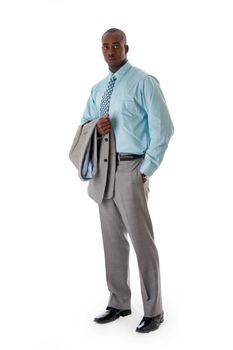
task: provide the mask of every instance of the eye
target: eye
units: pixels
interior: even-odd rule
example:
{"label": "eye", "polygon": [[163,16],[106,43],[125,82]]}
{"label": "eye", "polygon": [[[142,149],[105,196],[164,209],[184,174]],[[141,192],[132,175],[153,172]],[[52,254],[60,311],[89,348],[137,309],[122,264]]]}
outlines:
{"label": "eye", "polygon": [[113,47],[114,49],[118,49],[119,48],[119,44],[114,44]]}
{"label": "eye", "polygon": [[107,45],[103,45],[102,48],[103,50],[107,50],[108,48],[108,46]]}

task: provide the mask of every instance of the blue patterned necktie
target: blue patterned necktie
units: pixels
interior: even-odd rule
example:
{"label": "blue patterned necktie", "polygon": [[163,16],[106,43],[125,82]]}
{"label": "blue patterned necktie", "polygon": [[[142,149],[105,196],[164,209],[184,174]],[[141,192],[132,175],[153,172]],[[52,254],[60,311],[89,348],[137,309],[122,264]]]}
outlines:
{"label": "blue patterned necktie", "polygon": [[109,80],[107,88],[102,97],[102,99],[100,105],[100,115],[101,117],[108,113],[110,104],[111,97],[113,90],[116,79],[116,78],[113,74],[110,80]]}

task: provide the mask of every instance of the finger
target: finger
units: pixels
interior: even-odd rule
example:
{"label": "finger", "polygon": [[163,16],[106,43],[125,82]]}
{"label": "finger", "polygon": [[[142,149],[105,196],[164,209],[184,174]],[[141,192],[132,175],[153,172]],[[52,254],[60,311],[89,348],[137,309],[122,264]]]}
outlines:
{"label": "finger", "polygon": [[105,128],[101,129],[101,133],[104,134],[105,134],[111,131],[111,128],[107,127],[109,128]]}
{"label": "finger", "polygon": [[109,122],[110,122],[110,121],[109,117],[105,117],[107,118],[102,118],[98,121],[102,123]]}
{"label": "finger", "polygon": [[99,123],[99,126],[103,128],[104,127],[112,125],[107,121],[105,122],[103,122]]}
{"label": "finger", "polygon": [[112,126],[108,125],[101,128],[101,130],[105,131],[106,130],[110,130],[112,128],[110,127]]}
{"label": "finger", "polygon": [[97,126],[97,128],[98,132],[102,134],[102,133],[107,131],[110,130],[111,130],[111,125],[108,125],[104,126]]}
{"label": "finger", "polygon": [[111,127],[111,124],[109,123],[105,123],[101,125],[102,128],[109,127]]}
{"label": "finger", "polygon": [[98,122],[109,121],[110,120],[109,116],[104,117],[106,116],[104,116],[100,118],[99,117]]}
{"label": "finger", "polygon": [[106,114],[100,117],[100,119],[104,119],[109,118],[109,114],[107,112]]}
{"label": "finger", "polygon": [[105,131],[99,131],[100,136],[101,135],[104,135],[110,132],[112,130],[107,130]]}

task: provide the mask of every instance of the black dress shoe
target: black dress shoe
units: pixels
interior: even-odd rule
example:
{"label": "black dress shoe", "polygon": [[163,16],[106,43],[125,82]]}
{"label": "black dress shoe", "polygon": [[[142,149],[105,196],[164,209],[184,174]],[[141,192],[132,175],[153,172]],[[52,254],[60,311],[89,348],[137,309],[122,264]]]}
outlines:
{"label": "black dress shoe", "polygon": [[164,320],[164,315],[163,311],[160,315],[153,317],[143,317],[139,325],[136,329],[137,332],[143,333],[147,333],[154,330],[158,329],[160,325]]}
{"label": "black dress shoe", "polygon": [[105,323],[111,322],[115,320],[121,316],[123,316],[123,317],[131,314],[131,310],[130,309],[126,310],[122,310],[111,307],[107,307],[105,312],[101,315],[95,318],[94,321],[98,323],[104,324]]}

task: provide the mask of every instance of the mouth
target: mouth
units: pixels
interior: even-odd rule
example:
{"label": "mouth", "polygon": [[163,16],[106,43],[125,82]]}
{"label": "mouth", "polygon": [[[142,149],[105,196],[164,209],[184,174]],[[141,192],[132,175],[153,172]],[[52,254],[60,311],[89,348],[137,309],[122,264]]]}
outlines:
{"label": "mouth", "polygon": [[115,58],[111,57],[109,58],[107,58],[108,63],[109,62],[111,62],[115,61]]}

